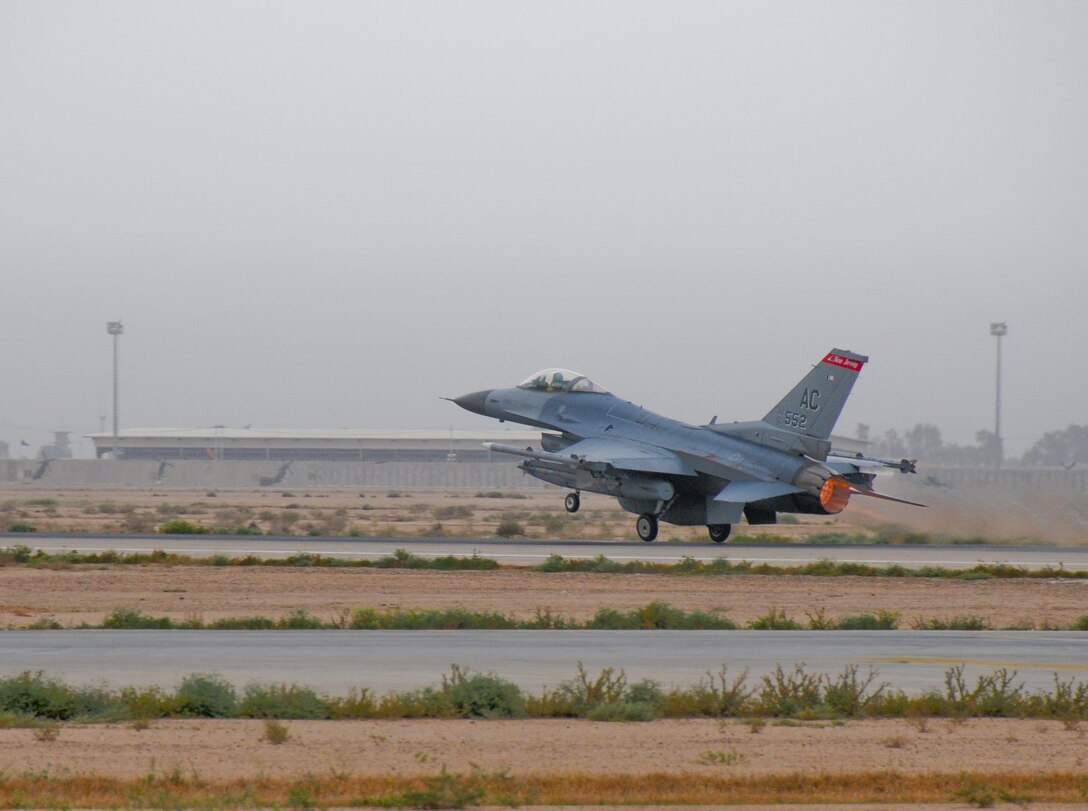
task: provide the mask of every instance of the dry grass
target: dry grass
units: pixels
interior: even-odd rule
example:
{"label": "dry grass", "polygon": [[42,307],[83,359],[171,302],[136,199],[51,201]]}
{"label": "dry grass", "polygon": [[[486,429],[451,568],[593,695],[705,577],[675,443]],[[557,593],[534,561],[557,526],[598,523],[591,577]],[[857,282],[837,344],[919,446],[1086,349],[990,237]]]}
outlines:
{"label": "dry grass", "polygon": [[1072,773],[1008,773],[912,774],[890,771],[812,775],[742,776],[709,776],[689,774],[563,775],[448,774],[444,771],[433,777],[357,777],[340,774],[292,780],[262,778],[247,780],[206,780],[194,774],[150,774],[133,780],[91,776],[65,777],[7,777],[0,785],[0,807],[117,807],[277,807],[305,805],[343,806],[382,802],[411,793],[434,791],[437,781],[482,792],[479,801],[486,804],[595,805],[803,803],[931,803],[972,796],[1016,797],[1025,802],[1078,803],[1088,799],[1085,775]]}

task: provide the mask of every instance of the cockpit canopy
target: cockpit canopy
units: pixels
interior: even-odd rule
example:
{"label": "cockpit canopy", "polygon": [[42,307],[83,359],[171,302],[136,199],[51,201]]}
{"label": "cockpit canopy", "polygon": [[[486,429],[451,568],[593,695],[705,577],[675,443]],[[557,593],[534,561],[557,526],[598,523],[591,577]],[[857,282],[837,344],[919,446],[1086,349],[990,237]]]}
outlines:
{"label": "cockpit canopy", "polygon": [[545,369],[534,374],[517,386],[521,389],[553,393],[562,392],[597,393],[606,394],[611,393],[583,375],[567,369]]}

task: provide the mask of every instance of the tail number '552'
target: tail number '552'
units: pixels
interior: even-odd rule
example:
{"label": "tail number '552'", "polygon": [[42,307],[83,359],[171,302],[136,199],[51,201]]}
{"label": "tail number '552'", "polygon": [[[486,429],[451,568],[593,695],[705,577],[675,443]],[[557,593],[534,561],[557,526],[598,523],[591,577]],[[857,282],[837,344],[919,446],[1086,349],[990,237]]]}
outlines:
{"label": "tail number '552'", "polygon": [[807,416],[791,411],[779,411],[777,414],[777,421],[781,424],[794,428],[805,429],[807,426]]}

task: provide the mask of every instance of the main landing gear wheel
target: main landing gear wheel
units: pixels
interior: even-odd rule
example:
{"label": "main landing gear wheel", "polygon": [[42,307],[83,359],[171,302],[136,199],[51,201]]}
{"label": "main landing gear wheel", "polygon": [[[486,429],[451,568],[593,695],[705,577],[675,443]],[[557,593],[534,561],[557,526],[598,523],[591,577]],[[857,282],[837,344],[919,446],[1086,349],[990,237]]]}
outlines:
{"label": "main landing gear wheel", "polygon": [[716,543],[724,543],[729,536],[731,531],[731,524],[718,524],[716,525],[708,525],[708,531],[711,540]]}
{"label": "main landing gear wheel", "polygon": [[564,504],[565,508],[568,513],[576,513],[580,507],[580,497],[578,493],[570,493],[565,498]]}
{"label": "main landing gear wheel", "polygon": [[651,542],[656,539],[658,532],[658,520],[653,514],[645,513],[639,516],[636,522],[636,530],[640,538],[645,542]]}

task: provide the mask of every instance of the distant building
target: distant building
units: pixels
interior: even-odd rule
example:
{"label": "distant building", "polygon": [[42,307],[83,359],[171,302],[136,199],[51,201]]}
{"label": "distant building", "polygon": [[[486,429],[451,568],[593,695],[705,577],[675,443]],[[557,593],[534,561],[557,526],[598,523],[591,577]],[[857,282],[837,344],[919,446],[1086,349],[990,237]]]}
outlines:
{"label": "distant building", "polygon": [[38,456],[38,460],[69,459],[73,456],[69,437],[70,431],[54,431],[54,443],[47,445],[43,445],[40,450]]}

